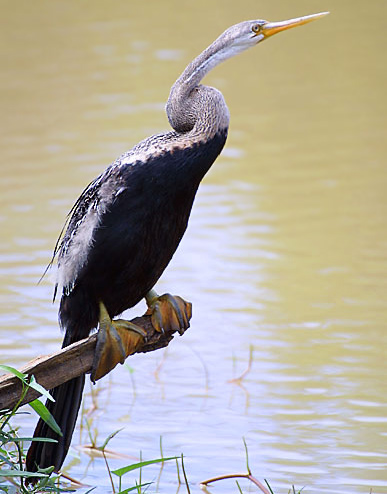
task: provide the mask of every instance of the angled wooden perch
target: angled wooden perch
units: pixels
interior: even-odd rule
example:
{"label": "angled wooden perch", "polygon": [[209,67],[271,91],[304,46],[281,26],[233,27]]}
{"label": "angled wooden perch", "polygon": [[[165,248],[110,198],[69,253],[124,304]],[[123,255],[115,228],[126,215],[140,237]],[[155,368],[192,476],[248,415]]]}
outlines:
{"label": "angled wooden perch", "polygon": [[[73,378],[91,372],[97,338],[95,333],[88,338],[75,343],[53,354],[46,356],[40,356],[31,361],[19,370],[25,374],[33,375],[38,383],[49,390]],[[131,334],[130,348],[127,352],[127,357],[131,354],[150,352],[167,346],[173,338],[174,332],[160,333],[156,331],[152,325],[150,316],[135,317],[132,322],[143,328],[147,335],[146,342],[141,335]],[[0,377],[0,410],[12,409],[20,398],[22,390],[22,384],[16,376],[8,374]],[[23,404],[28,403],[40,395],[37,391],[30,389],[23,400]]]}

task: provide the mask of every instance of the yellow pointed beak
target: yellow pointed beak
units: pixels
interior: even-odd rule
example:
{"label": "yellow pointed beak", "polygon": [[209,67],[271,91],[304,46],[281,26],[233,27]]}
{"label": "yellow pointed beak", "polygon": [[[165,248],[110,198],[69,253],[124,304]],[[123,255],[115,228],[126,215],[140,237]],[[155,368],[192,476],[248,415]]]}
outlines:
{"label": "yellow pointed beak", "polygon": [[261,32],[265,37],[269,37],[282,31],[295,27],[303,25],[312,21],[316,20],[329,14],[329,12],[323,12],[319,13],[283,21],[277,22],[268,22],[261,27]]}

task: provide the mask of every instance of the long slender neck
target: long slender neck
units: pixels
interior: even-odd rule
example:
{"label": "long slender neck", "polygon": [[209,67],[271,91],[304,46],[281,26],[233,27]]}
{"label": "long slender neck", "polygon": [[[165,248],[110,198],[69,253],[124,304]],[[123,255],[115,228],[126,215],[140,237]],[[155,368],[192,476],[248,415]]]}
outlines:
{"label": "long slender neck", "polygon": [[220,63],[233,55],[230,51],[225,49],[224,40],[223,42],[223,36],[216,40],[186,67],[182,74],[176,82],[179,85],[189,92],[196,86],[198,85],[208,72],[209,72]]}
{"label": "long slender neck", "polygon": [[167,116],[172,127],[179,133],[184,133],[192,131],[203,134],[203,138],[213,136],[217,131],[228,127],[229,115],[227,106],[221,93],[213,88],[200,85],[201,81],[207,73],[220,63],[235,54],[225,49],[224,40],[221,36],[188,65],[182,74],[172,87],[166,107]]}

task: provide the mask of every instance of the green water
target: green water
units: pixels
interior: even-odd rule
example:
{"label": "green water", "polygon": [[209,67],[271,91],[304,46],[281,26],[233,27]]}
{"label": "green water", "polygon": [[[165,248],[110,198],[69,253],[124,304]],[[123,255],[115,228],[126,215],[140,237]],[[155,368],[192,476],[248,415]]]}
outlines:
{"label": "green water", "polygon": [[[231,24],[254,17],[278,20],[330,9],[330,17],[280,35],[217,68],[205,81],[222,91],[230,108],[231,124],[227,147],[202,184],[184,241],[157,288],[179,294],[193,302],[194,316],[191,329],[164,352],[129,359],[133,374],[121,366],[98,386],[98,411],[92,415],[100,444],[113,429],[125,428],[108,446],[115,451],[147,459],[159,456],[159,436],[163,436],[164,454],[184,454],[193,492],[199,491],[198,483],[208,477],[245,470],[243,436],[248,446],[253,474],[269,480],[275,492],[287,492],[291,485],[318,493],[387,493],[386,305],[387,237],[386,96],[387,66],[385,62],[387,3],[381,0],[368,3],[345,0],[246,1],[146,2],[65,2],[39,1],[2,2],[0,99],[1,103],[0,262],[0,315],[2,362],[19,366],[37,355],[57,350],[61,340],[49,276],[37,286],[67,213],[82,189],[116,157],[144,137],[169,127],[163,109],[171,86],[186,64]],[[110,486],[103,459],[92,460],[76,446],[90,442],[84,429],[75,434],[67,473],[108,493]],[[165,466],[157,492],[169,494],[178,490],[175,466]],[[240,387],[228,381],[246,370],[251,345],[253,349],[253,366]],[[213,493],[236,493],[238,488],[231,480],[210,488]],[[158,467],[143,472],[147,481],[158,479]],[[34,418],[22,418],[23,431],[30,434]],[[110,460],[112,468],[125,465],[133,459]],[[143,305],[129,314],[142,313]]]}

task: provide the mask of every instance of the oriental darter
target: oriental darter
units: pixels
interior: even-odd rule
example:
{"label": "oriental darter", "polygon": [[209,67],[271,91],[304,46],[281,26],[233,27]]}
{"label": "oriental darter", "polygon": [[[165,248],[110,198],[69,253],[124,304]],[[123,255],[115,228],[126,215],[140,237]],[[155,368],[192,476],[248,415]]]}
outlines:
{"label": "oriental darter", "polygon": [[[222,94],[217,89],[200,84],[204,76],[218,64],[254,46],[275,34],[320,18],[328,13],[320,13],[280,22],[260,20],[245,21],[230,27],[196,58],[190,63],[172,87],[166,107],[166,111],[172,130],[149,137],[121,156],[86,188],[71,210],[67,226],[54,251],[57,262],[57,279],[55,293],[60,293],[59,323],[65,332],[63,347],[87,337],[92,329],[99,328],[99,338],[91,376],[93,381],[104,375],[125,358],[117,329],[143,333],[142,329],[127,321],[113,318],[145,298],[156,330],[179,329],[181,333],[188,327],[190,304],[179,298],[166,294],[159,297],[153,288],[173,256],[186,229],[196,192],[203,177],[221,152],[226,141],[229,123],[229,112]],[[55,438],[57,443],[33,441],[27,455],[26,467],[30,472],[52,466],[56,472],[61,468],[70,444],[80,406],[85,379],[84,374],[51,390],[56,403],[50,401],[46,404],[64,434],[60,437],[40,419],[33,436]]]}

